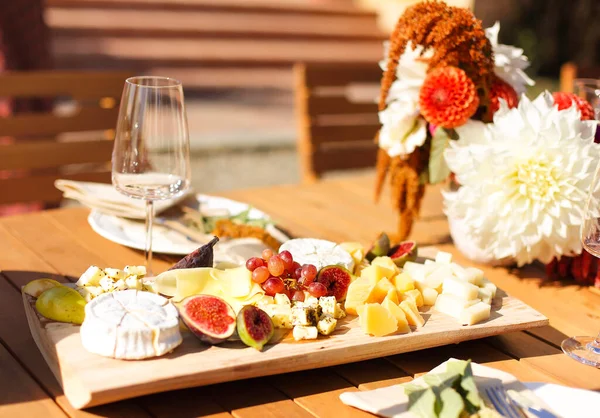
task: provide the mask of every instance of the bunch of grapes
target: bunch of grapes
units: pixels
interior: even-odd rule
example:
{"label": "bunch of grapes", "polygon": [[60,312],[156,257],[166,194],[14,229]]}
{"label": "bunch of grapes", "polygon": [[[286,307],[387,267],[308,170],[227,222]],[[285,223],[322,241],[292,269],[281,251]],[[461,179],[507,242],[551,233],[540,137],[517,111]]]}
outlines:
{"label": "bunch of grapes", "polygon": [[315,282],[318,273],[316,267],[311,264],[307,264],[301,265],[297,262],[293,260],[292,254],[288,251],[283,251],[277,255],[271,249],[265,249],[262,253],[262,258],[257,257],[253,257],[247,260],[246,264],[246,268],[252,272],[252,280],[261,285],[267,295],[273,296],[279,293],[285,293],[291,300],[300,301],[304,301],[305,297],[305,290],[311,295],[318,298],[327,294],[327,288],[321,283]]}

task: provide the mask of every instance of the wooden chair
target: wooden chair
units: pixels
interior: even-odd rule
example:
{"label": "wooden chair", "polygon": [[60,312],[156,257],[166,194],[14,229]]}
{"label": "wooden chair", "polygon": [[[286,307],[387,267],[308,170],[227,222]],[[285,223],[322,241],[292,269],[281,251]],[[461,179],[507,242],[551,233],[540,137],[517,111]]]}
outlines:
{"label": "wooden chair", "polygon": [[563,92],[573,92],[573,83],[575,79],[580,78],[585,78],[600,79],[600,67],[595,67],[591,68],[587,67],[578,67],[575,63],[571,62],[567,62],[561,66],[560,75],[560,90]]}
{"label": "wooden chair", "polygon": [[[294,69],[297,119],[299,125],[298,144],[302,181],[306,183],[316,182],[325,172],[370,167],[375,165],[377,149],[374,139],[379,126],[376,101],[381,72],[376,64],[356,64],[340,63],[335,65],[315,64],[297,64]],[[359,102],[352,101],[351,94],[352,88],[362,86],[370,93]]]}
{"label": "wooden chair", "polygon": [[62,116],[56,100],[51,112],[19,113],[0,119],[0,153],[0,204],[33,202],[56,203],[61,200],[61,193],[53,186],[57,177],[85,181],[110,182],[110,162],[120,99],[125,79],[132,74],[121,72],[79,72],[45,71],[41,72],[11,72],[0,74],[0,97],[21,98],[28,97],[56,99],[70,99],[71,111],[76,103],[74,111]]}

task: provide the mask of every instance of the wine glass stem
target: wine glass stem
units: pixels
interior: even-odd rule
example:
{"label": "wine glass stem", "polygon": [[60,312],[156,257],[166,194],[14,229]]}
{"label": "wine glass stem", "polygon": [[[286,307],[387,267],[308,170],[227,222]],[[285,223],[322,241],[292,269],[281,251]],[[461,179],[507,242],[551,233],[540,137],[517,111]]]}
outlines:
{"label": "wine glass stem", "polygon": [[146,200],[146,232],[145,255],[145,261],[147,273],[148,278],[153,275],[152,268],[152,231],[154,212],[154,207],[153,200]]}
{"label": "wine glass stem", "polygon": [[600,331],[592,344],[594,347],[594,349],[600,351]]}

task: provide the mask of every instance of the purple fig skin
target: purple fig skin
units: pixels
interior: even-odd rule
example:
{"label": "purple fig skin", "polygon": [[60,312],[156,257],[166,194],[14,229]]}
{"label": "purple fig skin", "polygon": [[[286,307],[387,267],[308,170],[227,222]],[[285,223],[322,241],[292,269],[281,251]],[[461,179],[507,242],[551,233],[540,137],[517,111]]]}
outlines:
{"label": "purple fig skin", "polygon": [[219,238],[215,236],[210,242],[200,247],[189,254],[172,266],[169,270],[182,269],[196,268],[205,267],[213,267],[213,248],[215,244],[219,241]]}
{"label": "purple fig skin", "polygon": [[[267,313],[252,305],[246,305],[239,311],[237,318],[237,329],[240,339],[247,345],[261,351],[263,347],[272,337],[274,333],[274,327],[271,318]],[[253,332],[249,327],[252,327],[250,326],[261,327]],[[261,339],[256,338],[261,336]],[[258,335],[251,335],[253,334],[260,334]]]}
{"label": "purple fig skin", "polygon": [[[179,310],[180,316],[185,324],[191,332],[203,342],[213,345],[221,343],[225,341],[233,335],[236,329],[236,316],[231,306],[221,299],[215,296],[205,295],[195,295],[187,298],[182,301]],[[193,308],[188,303],[196,299],[210,301],[217,301],[222,304],[226,311],[226,315],[230,317],[232,321],[225,333],[218,334],[211,330],[205,325],[193,319],[186,311]]]}
{"label": "purple fig skin", "polygon": [[388,236],[385,232],[382,232],[367,253],[365,257],[368,261],[371,261],[377,257],[383,256],[387,255],[387,254],[390,249],[390,240]]}

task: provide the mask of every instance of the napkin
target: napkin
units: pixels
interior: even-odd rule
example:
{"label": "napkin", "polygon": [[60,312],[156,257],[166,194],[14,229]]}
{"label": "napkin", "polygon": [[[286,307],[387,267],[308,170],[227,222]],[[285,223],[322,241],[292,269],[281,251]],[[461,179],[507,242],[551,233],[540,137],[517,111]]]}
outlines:
{"label": "napkin", "polygon": [[[112,185],[100,183],[74,181],[61,179],[55,181],[55,187],[63,192],[63,197],[76,200],[85,206],[92,209],[96,209],[102,212],[120,217],[139,219],[145,219],[146,215],[145,210],[145,201],[141,199],[136,199],[126,196],[115,189]],[[176,205],[194,192],[191,189],[182,195],[173,199],[159,200],[155,201],[154,205],[156,215],[171,207]]]}
{"label": "napkin", "polygon": [[[341,401],[345,404],[387,418],[415,418],[414,414],[408,411],[408,397],[405,395],[403,385],[401,384],[369,391],[349,392],[345,392],[340,395]],[[472,363],[472,369],[476,384],[480,387],[496,382],[502,384],[508,390],[513,390],[533,401],[536,404],[548,409],[547,405],[523,384],[510,374],[502,371],[481,365],[476,363]],[[446,361],[432,370],[433,374],[446,371]],[[412,383],[421,383],[423,379],[420,377],[413,380]],[[450,359],[447,361],[452,361],[456,359]]]}

